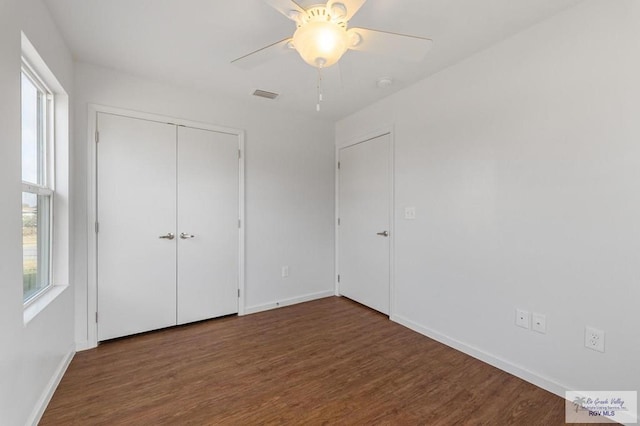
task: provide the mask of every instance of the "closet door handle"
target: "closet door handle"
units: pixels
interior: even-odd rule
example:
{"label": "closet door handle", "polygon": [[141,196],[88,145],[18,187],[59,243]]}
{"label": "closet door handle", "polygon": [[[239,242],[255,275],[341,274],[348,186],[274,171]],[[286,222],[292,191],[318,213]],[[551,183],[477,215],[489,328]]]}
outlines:
{"label": "closet door handle", "polygon": [[388,237],[389,235],[388,231],[385,231],[377,233],[378,236],[381,236]]}
{"label": "closet door handle", "polygon": [[195,235],[182,233],[180,235],[181,240],[182,239],[190,239],[195,238]]}
{"label": "closet door handle", "polygon": [[168,234],[160,236],[159,237],[160,239],[164,239],[173,240],[175,237],[176,236],[172,233],[168,233]]}

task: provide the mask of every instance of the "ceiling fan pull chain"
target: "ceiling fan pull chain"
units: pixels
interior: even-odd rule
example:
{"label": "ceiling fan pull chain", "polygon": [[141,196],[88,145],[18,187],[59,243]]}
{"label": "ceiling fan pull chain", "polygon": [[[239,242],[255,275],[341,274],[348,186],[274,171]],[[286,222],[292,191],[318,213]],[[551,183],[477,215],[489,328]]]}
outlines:
{"label": "ceiling fan pull chain", "polygon": [[323,100],[322,89],[322,70],[321,68],[317,68],[318,72],[318,79],[317,86],[318,100],[316,108],[319,113],[320,110],[320,104]]}

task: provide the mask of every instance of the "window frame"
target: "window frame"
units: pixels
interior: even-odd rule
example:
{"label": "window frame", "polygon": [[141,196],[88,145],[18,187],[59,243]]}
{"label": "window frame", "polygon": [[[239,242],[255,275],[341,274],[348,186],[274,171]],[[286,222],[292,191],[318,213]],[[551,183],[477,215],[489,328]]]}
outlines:
{"label": "window frame", "polygon": [[[42,246],[38,240],[37,250],[38,254],[37,270],[40,271],[42,255],[46,255],[47,279],[43,286],[34,293],[26,297],[23,286],[23,304],[25,308],[31,305],[42,295],[53,287],[54,267],[54,256],[53,249],[54,243],[55,179],[55,111],[54,92],[45,84],[43,80],[29,63],[23,55],[21,63],[21,79],[24,74],[34,86],[39,93],[37,150],[41,158],[38,162],[37,169],[39,182],[29,182],[22,180],[22,192],[33,194],[37,197],[44,197],[48,199],[47,213],[45,217],[46,223],[46,229],[43,234],[46,238]],[[40,221],[37,228],[42,229]],[[24,262],[23,264],[23,277],[24,275]],[[23,101],[21,94],[21,106]],[[38,238],[42,234],[38,233]]]}

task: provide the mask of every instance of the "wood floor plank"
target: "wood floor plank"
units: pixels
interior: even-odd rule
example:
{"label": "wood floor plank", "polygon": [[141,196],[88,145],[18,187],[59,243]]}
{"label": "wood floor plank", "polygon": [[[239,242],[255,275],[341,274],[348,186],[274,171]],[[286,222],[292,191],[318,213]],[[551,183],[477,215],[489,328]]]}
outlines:
{"label": "wood floor plank", "polygon": [[42,419],[40,425],[226,425],[278,424],[437,425],[465,424],[474,425],[564,425],[564,401],[559,397],[390,321],[384,316],[346,299],[334,297],[243,317],[229,317],[145,334],[104,343],[95,349],[76,354]]}

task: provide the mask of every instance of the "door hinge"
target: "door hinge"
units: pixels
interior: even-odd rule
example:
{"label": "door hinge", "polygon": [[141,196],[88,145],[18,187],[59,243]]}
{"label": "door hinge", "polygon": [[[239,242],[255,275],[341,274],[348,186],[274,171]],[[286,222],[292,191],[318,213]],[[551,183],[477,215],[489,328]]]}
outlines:
{"label": "door hinge", "polygon": [[342,225],[341,224],[341,220],[342,219],[338,218],[338,226]]}
{"label": "door hinge", "polygon": [[98,323],[98,312],[96,312],[95,315],[95,322]]}
{"label": "door hinge", "polygon": [[238,150],[238,159],[241,159],[242,158],[242,154],[241,150]]}
{"label": "door hinge", "polygon": [[241,221],[239,218],[238,223],[238,228],[241,228]]}
{"label": "door hinge", "polygon": [[95,142],[98,143],[99,143],[99,133],[97,130],[95,133]]}
{"label": "door hinge", "polygon": [[238,294],[238,298],[240,298],[240,289],[238,289],[237,294]]}
{"label": "door hinge", "polygon": [[95,222],[95,233],[99,233],[99,222]]}
{"label": "door hinge", "polygon": [[338,273],[337,280],[339,284],[340,282],[340,276]]}
{"label": "door hinge", "polygon": [[341,168],[341,164],[339,161],[337,165],[338,169],[339,171]]}

